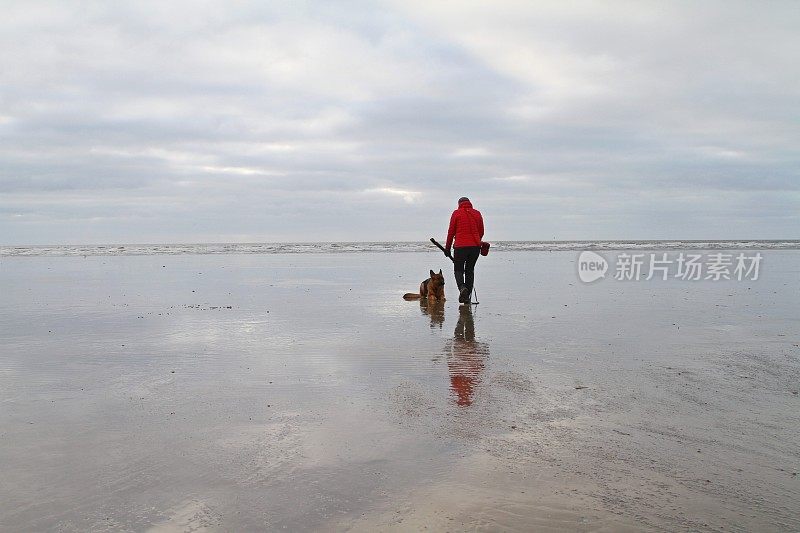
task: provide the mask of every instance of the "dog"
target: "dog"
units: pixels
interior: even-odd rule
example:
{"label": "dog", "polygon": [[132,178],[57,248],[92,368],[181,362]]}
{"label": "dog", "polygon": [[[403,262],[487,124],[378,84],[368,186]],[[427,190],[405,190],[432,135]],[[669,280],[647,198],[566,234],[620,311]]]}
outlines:
{"label": "dog", "polygon": [[430,277],[422,282],[418,294],[412,293],[407,293],[402,297],[406,300],[426,299],[430,302],[437,301],[445,302],[445,295],[444,290],[445,280],[441,268],[438,274],[431,270],[430,271]]}

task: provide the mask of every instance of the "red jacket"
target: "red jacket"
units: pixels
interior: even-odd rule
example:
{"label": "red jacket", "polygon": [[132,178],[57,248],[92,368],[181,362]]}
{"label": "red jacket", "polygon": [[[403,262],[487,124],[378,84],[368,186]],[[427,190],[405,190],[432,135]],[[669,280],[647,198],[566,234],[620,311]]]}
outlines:
{"label": "red jacket", "polygon": [[483,220],[480,212],[474,209],[469,201],[460,202],[458,208],[452,213],[450,221],[446,244],[446,249],[450,249],[455,237],[455,248],[480,246],[484,233],[484,229]]}

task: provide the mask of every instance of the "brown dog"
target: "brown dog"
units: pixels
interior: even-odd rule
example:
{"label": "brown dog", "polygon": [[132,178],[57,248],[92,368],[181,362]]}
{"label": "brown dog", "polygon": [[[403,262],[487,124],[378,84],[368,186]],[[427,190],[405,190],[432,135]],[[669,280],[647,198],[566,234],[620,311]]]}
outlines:
{"label": "brown dog", "polygon": [[445,281],[441,268],[438,274],[431,270],[430,271],[430,277],[422,282],[419,290],[419,294],[407,293],[402,297],[406,300],[425,299],[429,301],[445,301],[444,289]]}

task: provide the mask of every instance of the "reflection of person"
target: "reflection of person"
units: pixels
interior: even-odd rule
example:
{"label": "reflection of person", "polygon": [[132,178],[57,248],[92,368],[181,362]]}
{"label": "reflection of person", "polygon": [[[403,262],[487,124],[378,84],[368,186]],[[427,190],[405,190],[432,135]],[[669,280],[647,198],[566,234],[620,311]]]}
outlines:
{"label": "reflection of person", "polygon": [[430,327],[433,328],[438,325],[440,329],[444,321],[444,301],[438,300],[430,301],[432,300],[420,300],[420,308],[423,314],[430,317]]}
{"label": "reflection of person", "polygon": [[[445,250],[445,255],[452,258],[454,262],[454,269],[457,286],[459,290],[459,303],[469,303],[474,283],[474,268],[480,254],[481,241],[484,235],[484,226],[481,213],[472,207],[470,200],[466,197],[461,197],[458,202],[458,208],[452,213],[449,226]],[[455,239],[455,250],[451,257],[450,249]]]}
{"label": "reflection of person", "polygon": [[455,394],[458,406],[470,406],[473,400],[474,390],[478,384],[488,356],[488,346],[484,343],[475,340],[474,320],[470,306],[460,306],[459,311],[459,318],[455,330],[450,352],[447,357],[447,362],[450,375],[451,389]]}

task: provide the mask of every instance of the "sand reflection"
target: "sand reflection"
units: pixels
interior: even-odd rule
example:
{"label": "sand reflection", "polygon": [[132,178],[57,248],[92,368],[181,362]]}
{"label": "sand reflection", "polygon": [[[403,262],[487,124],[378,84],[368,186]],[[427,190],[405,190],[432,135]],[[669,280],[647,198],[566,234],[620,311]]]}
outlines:
{"label": "sand reflection", "polygon": [[489,352],[487,343],[476,341],[474,319],[471,306],[463,305],[459,307],[459,318],[455,328],[453,340],[446,346],[445,351],[450,377],[450,387],[457,405],[464,407],[471,405],[473,401],[476,387],[479,385]]}

